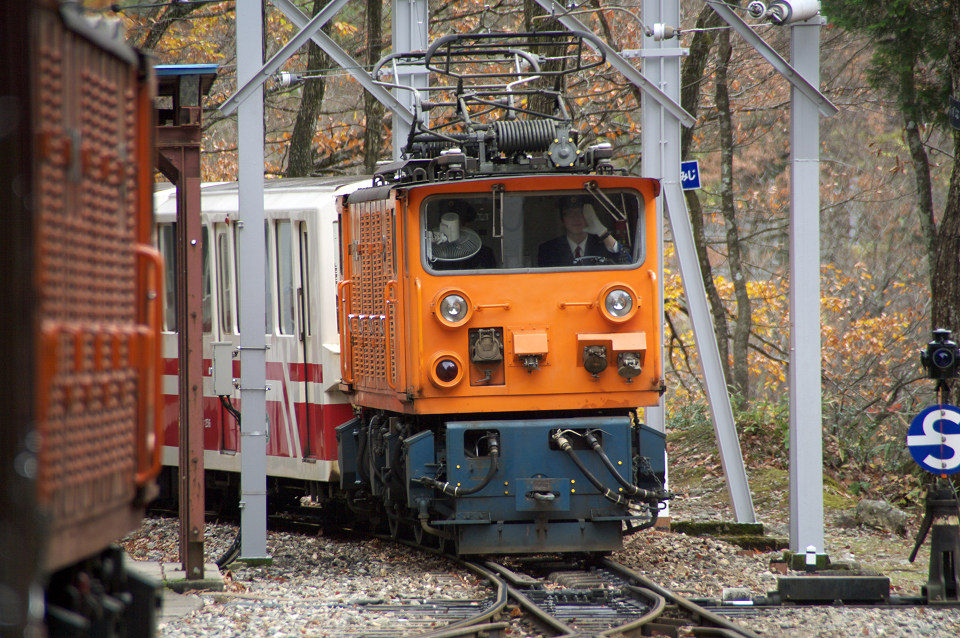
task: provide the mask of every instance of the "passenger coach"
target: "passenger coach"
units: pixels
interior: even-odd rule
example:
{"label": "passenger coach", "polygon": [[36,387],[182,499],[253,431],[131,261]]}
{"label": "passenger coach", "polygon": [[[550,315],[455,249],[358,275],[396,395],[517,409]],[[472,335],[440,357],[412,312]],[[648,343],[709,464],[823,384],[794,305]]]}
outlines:
{"label": "passenger coach", "polygon": [[[335,427],[353,416],[348,398],[340,391],[340,351],[336,314],[336,282],[339,263],[337,240],[339,232],[334,193],[354,189],[357,179],[308,179],[268,180],[265,185],[265,210],[267,390],[267,474],[273,479],[293,479],[300,485],[323,483],[337,479]],[[212,343],[239,344],[238,283],[238,193],[236,183],[204,184],[201,191],[203,276],[202,281],[204,466],[232,486],[238,481],[240,425],[231,412],[240,391],[221,400],[213,391]],[[175,248],[176,190],[167,188],[156,193],[156,242],[166,262],[163,314],[163,464],[174,469],[178,463],[177,353],[175,275],[178,267]],[[239,361],[234,362],[234,377],[239,379]]]}

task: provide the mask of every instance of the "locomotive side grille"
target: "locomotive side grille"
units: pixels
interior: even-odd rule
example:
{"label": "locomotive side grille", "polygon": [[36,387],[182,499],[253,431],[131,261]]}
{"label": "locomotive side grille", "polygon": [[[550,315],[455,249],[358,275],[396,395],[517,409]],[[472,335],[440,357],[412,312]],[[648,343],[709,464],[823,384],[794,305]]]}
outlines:
{"label": "locomotive side grille", "polygon": [[354,371],[358,384],[368,389],[386,390],[388,386],[386,356],[391,356],[390,368],[396,376],[395,354],[386,352],[387,330],[391,330],[390,337],[391,343],[395,343],[395,321],[391,321],[392,306],[388,309],[385,298],[387,284],[395,275],[395,262],[393,252],[393,235],[392,210],[384,200],[359,203],[356,208],[359,225],[357,255],[359,272],[352,289],[353,295],[351,306],[355,317],[352,321],[354,346],[353,351],[358,353],[354,362]]}
{"label": "locomotive side grille", "polygon": [[41,438],[39,487],[41,499],[50,507],[55,527],[63,528],[129,503],[133,492],[137,444],[133,424],[138,420],[138,396],[141,392],[139,363],[147,338],[137,326],[136,227],[136,149],[135,71],[118,59],[95,49],[86,40],[64,30],[55,17],[45,14],[38,24],[36,84],[38,134],[35,139],[37,186],[36,262],[41,362],[38,417]]}

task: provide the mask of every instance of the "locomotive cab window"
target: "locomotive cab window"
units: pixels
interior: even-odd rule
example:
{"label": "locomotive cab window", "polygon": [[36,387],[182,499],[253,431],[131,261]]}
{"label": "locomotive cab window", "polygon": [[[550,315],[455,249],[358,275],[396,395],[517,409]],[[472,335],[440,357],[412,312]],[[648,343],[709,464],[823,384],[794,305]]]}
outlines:
{"label": "locomotive cab window", "polygon": [[454,198],[438,197],[427,199],[421,213],[423,262],[427,269],[436,273],[474,271],[481,273],[496,270],[611,268],[630,268],[643,261],[643,197],[635,191],[611,190],[588,193],[583,191],[542,193],[495,193]]}

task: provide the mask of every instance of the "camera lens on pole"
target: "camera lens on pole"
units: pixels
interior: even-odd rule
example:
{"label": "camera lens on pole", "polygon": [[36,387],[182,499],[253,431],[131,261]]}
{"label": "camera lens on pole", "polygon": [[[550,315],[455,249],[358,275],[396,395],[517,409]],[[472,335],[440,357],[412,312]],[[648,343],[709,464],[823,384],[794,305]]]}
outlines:
{"label": "camera lens on pole", "polygon": [[954,378],[960,375],[960,351],[956,342],[951,340],[951,331],[944,329],[937,329],[932,332],[933,340],[928,343],[926,349],[921,352],[921,363],[926,370],[929,378],[941,381]]}
{"label": "camera lens on pole", "polygon": [[939,347],[932,352],[931,359],[934,366],[942,370],[946,370],[956,365],[956,356],[952,349],[948,347]]}

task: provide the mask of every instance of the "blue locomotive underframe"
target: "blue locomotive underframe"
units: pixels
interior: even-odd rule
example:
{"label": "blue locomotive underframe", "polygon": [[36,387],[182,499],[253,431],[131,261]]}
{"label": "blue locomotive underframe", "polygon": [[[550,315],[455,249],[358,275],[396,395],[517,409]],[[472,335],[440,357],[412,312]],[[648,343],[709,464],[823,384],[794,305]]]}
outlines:
{"label": "blue locomotive underframe", "polygon": [[[349,489],[365,485],[386,504],[404,502],[414,516],[427,516],[432,528],[454,536],[460,554],[611,551],[622,547],[623,522],[647,519],[606,497],[551,437],[558,430],[565,433],[583,467],[615,496],[624,494],[623,488],[583,437],[588,432],[594,435],[621,476],[641,488],[656,490],[664,473],[665,435],[645,426],[632,424],[627,416],[562,419],[459,421],[447,422],[443,435],[427,430],[400,441],[392,435],[383,436],[381,445],[365,444],[381,449],[381,469],[357,467],[358,452],[360,425],[358,418],[338,428],[342,487]],[[366,479],[394,464],[391,459],[403,460],[403,493],[384,480],[379,487]],[[638,458],[643,471],[634,472]]]}

